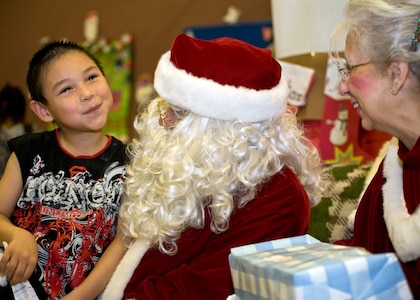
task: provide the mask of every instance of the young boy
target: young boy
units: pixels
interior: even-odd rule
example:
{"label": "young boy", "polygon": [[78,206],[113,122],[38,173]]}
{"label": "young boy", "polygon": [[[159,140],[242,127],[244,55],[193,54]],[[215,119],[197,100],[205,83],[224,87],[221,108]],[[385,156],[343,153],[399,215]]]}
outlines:
{"label": "young boy", "polygon": [[[8,243],[0,263],[0,274],[5,274],[10,285],[14,285],[29,279],[37,292],[39,298],[60,299],[67,295],[66,299],[95,299],[105,286],[109,276],[124,252],[121,241],[117,241],[117,220],[125,175],[125,165],[127,160],[125,145],[113,137],[107,135],[102,131],[113,103],[112,94],[99,62],[88,52],[75,43],[59,41],[48,44],[35,54],[30,63],[27,79],[28,88],[31,95],[30,108],[43,122],[54,122],[59,127],[52,131],[26,135],[9,141],[9,146],[12,152],[0,184],[0,243],[4,241]],[[11,295],[11,286],[1,289],[0,295]],[[40,281],[42,288],[35,287]]]}

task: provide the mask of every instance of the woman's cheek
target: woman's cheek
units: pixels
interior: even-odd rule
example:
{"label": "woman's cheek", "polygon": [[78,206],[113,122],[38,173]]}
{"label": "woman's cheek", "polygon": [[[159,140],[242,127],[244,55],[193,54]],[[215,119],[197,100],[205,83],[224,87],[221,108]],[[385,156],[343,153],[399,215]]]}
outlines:
{"label": "woman's cheek", "polygon": [[351,78],[351,83],[355,89],[356,89],[361,92],[365,91],[369,86],[367,82],[364,78],[360,77],[354,77],[356,78]]}

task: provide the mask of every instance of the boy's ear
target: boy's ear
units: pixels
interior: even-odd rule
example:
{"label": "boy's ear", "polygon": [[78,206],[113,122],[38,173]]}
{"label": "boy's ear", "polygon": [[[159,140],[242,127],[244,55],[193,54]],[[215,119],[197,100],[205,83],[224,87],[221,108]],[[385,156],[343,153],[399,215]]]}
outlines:
{"label": "boy's ear", "polygon": [[31,109],[38,117],[41,120],[48,123],[53,121],[54,119],[51,115],[49,111],[45,105],[35,100],[31,100],[29,104]]}

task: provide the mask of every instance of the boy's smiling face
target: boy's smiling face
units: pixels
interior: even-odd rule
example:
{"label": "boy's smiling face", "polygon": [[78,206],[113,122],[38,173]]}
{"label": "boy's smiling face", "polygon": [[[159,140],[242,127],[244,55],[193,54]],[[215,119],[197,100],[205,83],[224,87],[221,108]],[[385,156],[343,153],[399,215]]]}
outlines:
{"label": "boy's smiling face", "polygon": [[46,70],[43,84],[44,95],[47,100],[46,110],[50,116],[58,125],[62,129],[66,128],[71,130],[86,131],[100,131],[105,124],[113,103],[112,94],[106,79],[99,68],[91,58],[81,51],[71,51],[56,58]]}

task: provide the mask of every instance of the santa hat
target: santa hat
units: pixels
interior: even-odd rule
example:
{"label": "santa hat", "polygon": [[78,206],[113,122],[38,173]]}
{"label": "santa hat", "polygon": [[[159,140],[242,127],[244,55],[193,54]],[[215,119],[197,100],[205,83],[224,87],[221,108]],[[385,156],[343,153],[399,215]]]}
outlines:
{"label": "santa hat", "polygon": [[174,39],[171,49],[160,58],[155,74],[154,83],[155,88],[159,95],[170,103],[199,115],[211,118],[226,120],[240,119],[245,121],[254,122],[262,121],[281,114],[286,110],[288,91],[288,85],[282,74],[282,69],[278,61],[273,58],[271,50],[259,48],[242,41],[231,38],[225,37],[208,41],[194,38],[181,34]]}

